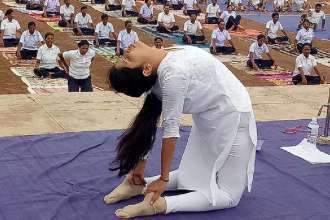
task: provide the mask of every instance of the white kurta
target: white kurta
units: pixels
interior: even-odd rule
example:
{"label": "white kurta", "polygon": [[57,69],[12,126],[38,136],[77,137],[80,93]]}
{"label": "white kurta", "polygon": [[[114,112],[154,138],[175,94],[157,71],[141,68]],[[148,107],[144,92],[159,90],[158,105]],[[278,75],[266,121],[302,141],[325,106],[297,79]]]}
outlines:
{"label": "white kurta", "polygon": [[198,191],[204,194],[214,206],[217,202],[217,196],[220,192],[216,180],[216,173],[220,170],[227,158],[230,151],[238,129],[241,113],[250,113],[249,129],[253,150],[250,157],[247,173],[247,185],[250,192],[254,172],[255,150],[257,139],[257,132],[251,103],[249,95],[246,89],[227,67],[210,54],[200,49],[191,46],[187,46],[175,51],[169,52],[158,67],[158,81],[151,91],[155,94],[162,100],[163,118],[164,138],[173,137],[179,137],[179,132],[180,120],[182,113],[192,114],[194,124],[182,159],[178,171],[178,188]]}

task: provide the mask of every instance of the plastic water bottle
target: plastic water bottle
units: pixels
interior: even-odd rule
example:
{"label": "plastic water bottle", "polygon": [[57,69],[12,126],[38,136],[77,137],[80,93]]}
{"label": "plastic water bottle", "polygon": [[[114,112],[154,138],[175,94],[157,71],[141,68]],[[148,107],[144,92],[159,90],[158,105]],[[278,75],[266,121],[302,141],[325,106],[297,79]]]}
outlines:
{"label": "plastic water bottle", "polygon": [[308,138],[308,142],[316,146],[318,135],[319,126],[317,120],[317,118],[313,118],[311,122],[308,124],[309,132]]}

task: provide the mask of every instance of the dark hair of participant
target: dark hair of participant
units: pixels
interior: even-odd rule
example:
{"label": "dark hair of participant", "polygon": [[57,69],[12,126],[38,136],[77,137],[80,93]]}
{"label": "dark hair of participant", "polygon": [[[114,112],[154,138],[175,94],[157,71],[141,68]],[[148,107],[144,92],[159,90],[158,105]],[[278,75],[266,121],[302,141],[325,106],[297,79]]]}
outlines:
{"label": "dark hair of participant", "polygon": [[101,20],[105,19],[109,17],[107,14],[102,14],[101,16]]}
{"label": "dark hair of participant", "polygon": [[261,34],[260,33],[257,37],[257,40],[264,39],[265,37],[265,35]]}
{"label": "dark hair of participant", "polygon": [[155,43],[157,40],[161,40],[159,41],[163,42],[163,39],[160,37],[155,37],[154,40]]}
{"label": "dark hair of participant", "polygon": [[279,16],[279,13],[277,12],[273,12],[275,13],[272,13],[271,17],[272,15],[272,17]]}
{"label": "dark hair of participant", "polygon": [[322,4],[318,3],[317,4],[316,2],[315,7],[322,7]]}
{"label": "dark hair of participant", "polygon": [[31,21],[29,22],[28,23],[28,28],[33,27],[31,26],[36,26],[35,22]]}
{"label": "dark hair of participant", "polygon": [[130,20],[126,20],[124,24],[125,24],[125,28],[128,24],[132,24],[132,21]]}
{"label": "dark hair of participant", "polygon": [[54,36],[54,33],[50,32],[47,32],[45,35],[45,39],[49,36]]}
{"label": "dark hair of participant", "polygon": [[[133,169],[138,164],[139,160],[146,156],[151,149],[154,143],[157,129],[157,125],[162,111],[162,103],[153,93],[149,93],[146,97],[142,108],[133,121],[130,126],[121,136],[117,146],[117,155],[110,168],[113,171],[119,170],[119,176],[125,175]],[[114,67],[110,70],[109,77],[109,83],[113,89],[117,91],[133,97],[139,97],[145,92],[149,91],[156,82],[158,75],[144,76],[141,68],[130,69],[126,68],[118,69]]]}
{"label": "dark hair of participant", "polygon": [[191,18],[194,14],[197,18],[197,14],[195,13],[191,13],[190,16]]}
{"label": "dark hair of participant", "polygon": [[312,44],[308,43],[307,43],[303,45],[303,49],[304,48],[307,46],[311,49],[312,48]]}
{"label": "dark hair of participant", "polygon": [[78,44],[78,46],[79,48],[85,45],[88,45],[89,47],[89,42],[86,40],[81,40]]}
{"label": "dark hair of participant", "polygon": [[148,3],[149,1],[150,0],[145,0],[145,3]]}
{"label": "dark hair of participant", "polygon": [[13,9],[9,9],[5,12],[5,16],[7,16],[14,12]]}
{"label": "dark hair of participant", "polygon": [[88,8],[86,7],[88,6],[82,6],[81,9],[81,11]]}
{"label": "dark hair of participant", "polygon": [[222,24],[224,21],[221,17],[218,22],[218,26],[221,22]]}

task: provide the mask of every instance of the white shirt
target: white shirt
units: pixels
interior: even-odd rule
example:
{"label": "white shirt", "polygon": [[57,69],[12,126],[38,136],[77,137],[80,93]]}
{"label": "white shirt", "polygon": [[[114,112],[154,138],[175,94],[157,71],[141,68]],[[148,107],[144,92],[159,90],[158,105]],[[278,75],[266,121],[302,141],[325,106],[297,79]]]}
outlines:
{"label": "white shirt", "polygon": [[224,20],[225,24],[226,24],[230,16],[233,16],[233,18],[236,18],[236,12],[235,11],[231,11],[231,13],[227,12],[229,11],[225,11],[221,14],[220,18],[222,18]]}
{"label": "white shirt", "polygon": [[183,49],[169,52],[160,64],[157,70],[158,77],[156,84],[151,91],[162,101],[163,131],[163,138],[175,137],[179,137],[179,127],[182,114],[192,114],[194,121],[194,126],[190,135],[190,140],[187,145],[185,155],[182,159],[178,171],[178,188],[187,189],[193,189],[202,193],[214,205],[221,201],[221,189],[217,186],[216,179],[216,173],[227,159],[239,126],[240,116],[243,111],[250,115],[248,129],[251,142],[248,147],[252,149],[247,168],[246,182],[249,191],[251,188],[255,155],[255,148],[257,136],[251,101],[248,93],[246,89],[227,67],[211,54],[198,48],[192,47],[183,47]]}
{"label": "white shirt", "polygon": [[252,5],[256,6],[261,3],[260,0],[252,0]]}
{"label": "white shirt", "polygon": [[95,57],[95,53],[93,50],[89,49],[85,55],[81,55],[79,51],[79,49],[75,50],[70,50],[63,53],[63,55],[64,59],[69,61],[69,75],[74,78],[77,79],[85,79],[89,77],[90,75],[90,67],[92,59]]}
{"label": "white shirt", "polygon": [[218,4],[214,5],[212,3],[208,5],[206,11],[208,17],[217,17],[217,13],[220,14],[220,6]]}
{"label": "white shirt", "polygon": [[60,9],[60,14],[63,15],[65,20],[67,21],[71,19],[70,15],[75,13],[74,12],[75,10],[73,5],[69,5],[69,6],[68,8],[65,4],[61,6]]}
{"label": "white shirt", "polygon": [[188,10],[192,10],[195,8],[193,7],[195,3],[196,4],[197,4],[197,0],[184,0],[184,4],[186,4],[186,9]]}
{"label": "white shirt", "polygon": [[220,31],[220,29],[218,28],[214,30],[213,31],[211,37],[213,39],[215,39],[216,46],[219,46],[220,47],[225,45],[225,41],[227,40],[231,40],[231,37],[228,31],[224,29],[225,30]]}
{"label": "white shirt", "polygon": [[144,4],[143,4],[141,8],[140,7],[140,11],[139,14],[143,16],[141,17],[147,18],[151,17],[153,14],[153,7],[151,4],[149,8],[146,3]]}
{"label": "white shirt", "polygon": [[136,0],[123,0],[122,3],[123,6],[125,6],[125,10],[130,11],[134,11],[134,8],[132,7],[136,6],[135,1]]}
{"label": "white shirt", "polygon": [[120,41],[120,47],[121,49],[125,49],[130,45],[138,41],[140,41],[139,40],[138,36],[136,32],[132,30],[131,31],[129,34],[125,28],[124,30],[120,31],[118,35],[118,41]]}
{"label": "white shirt", "polygon": [[33,50],[38,50],[39,45],[43,39],[43,38],[39,31],[35,30],[33,34],[30,34],[29,30],[27,30],[23,32],[20,39],[20,43],[22,44],[22,48],[24,49]]}
{"label": "white shirt", "polygon": [[58,54],[60,53],[60,49],[56,46],[53,44],[51,48],[50,48],[45,44],[39,47],[36,59],[39,60],[40,60],[40,68],[52,69],[58,66]]}
{"label": "white shirt", "polygon": [[45,5],[47,13],[48,12],[57,12],[57,7],[60,7],[60,3],[59,0],[45,0],[44,6]]}
{"label": "white shirt", "polygon": [[272,39],[276,38],[277,37],[277,33],[279,30],[283,30],[283,28],[280,22],[278,20],[275,25],[273,21],[274,20],[271,20],[266,23],[266,29],[268,29],[268,36]]}
{"label": "white shirt", "polygon": [[0,23],[4,18],[4,14],[2,10],[0,10]]}
{"label": "white shirt", "polygon": [[294,0],[294,2],[295,4],[300,6],[304,4],[304,3],[308,1],[306,0]]}
{"label": "white shirt", "polygon": [[167,2],[169,2],[173,5],[179,5],[177,4],[182,3],[182,0],[167,0]]}
{"label": "white shirt", "polygon": [[107,0],[107,3],[110,5],[121,5],[119,4],[118,3],[118,2],[114,0]]}
{"label": "white shirt", "polygon": [[298,69],[298,68],[302,68],[303,69],[304,75],[311,75],[316,76],[316,75],[313,70],[314,68],[317,64],[317,62],[314,56],[310,55],[309,55],[307,59],[304,55],[305,54],[301,54],[296,58],[295,69],[293,75],[299,75],[300,73]]}
{"label": "white shirt", "polygon": [[299,30],[296,36],[297,43],[303,44],[307,43],[311,43],[313,39],[314,35],[314,32],[312,28],[310,28],[307,30],[304,28],[303,28]]}
{"label": "white shirt", "polygon": [[83,28],[88,28],[88,24],[92,24],[92,19],[90,15],[88,14],[87,13],[84,17],[82,14],[83,13],[78,13],[75,17],[74,22],[78,24],[78,27]]}
{"label": "white shirt", "polygon": [[109,37],[109,33],[113,33],[114,31],[113,25],[110,23],[109,22],[105,25],[104,26],[103,22],[99,22],[96,26],[95,31],[95,33],[98,33],[98,38],[101,39],[108,39]]}
{"label": "white shirt", "polygon": [[162,12],[158,14],[158,18],[157,21],[165,24],[169,24],[173,22],[175,22],[174,14],[170,12],[167,14],[164,13],[166,12]]}
{"label": "white shirt", "polygon": [[286,1],[287,0],[274,0],[274,5],[279,6],[284,6]]}
{"label": "white shirt", "polygon": [[308,16],[308,20],[312,23],[315,24],[320,24],[321,21],[326,19],[325,17],[325,13],[323,11],[317,12],[316,13],[315,9],[310,10],[312,11],[311,16]]}
{"label": "white shirt", "polygon": [[196,34],[198,30],[202,30],[202,26],[201,23],[197,20],[196,19],[194,23],[192,23],[190,19],[188,20],[184,23],[184,31],[186,31],[188,35],[196,35]]}
{"label": "white shirt", "polygon": [[27,2],[31,4],[40,4],[41,2],[41,0],[28,0]]}
{"label": "white shirt", "polygon": [[231,0],[231,3],[236,6],[240,4],[242,4],[242,0]]}
{"label": "white shirt", "polygon": [[0,30],[3,31],[3,39],[11,39],[16,38],[16,32],[21,28],[17,20],[13,19],[12,19],[11,23],[6,17],[1,23],[1,25]]}
{"label": "white shirt", "polygon": [[262,55],[265,53],[269,53],[269,50],[266,44],[265,43],[260,46],[259,47],[258,42],[255,42],[251,44],[249,51],[250,52],[254,53],[255,57],[253,58],[258,59],[262,59]]}

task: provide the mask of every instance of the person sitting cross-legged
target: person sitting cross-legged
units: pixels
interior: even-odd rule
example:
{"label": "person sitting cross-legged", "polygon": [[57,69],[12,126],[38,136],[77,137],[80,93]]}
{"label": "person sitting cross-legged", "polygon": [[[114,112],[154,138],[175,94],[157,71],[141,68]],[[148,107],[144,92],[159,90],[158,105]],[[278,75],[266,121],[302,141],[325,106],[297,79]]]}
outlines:
{"label": "person sitting cross-legged", "polygon": [[293,0],[293,6],[292,4],[293,11],[300,12],[301,12],[307,9],[308,8],[308,4],[307,0]]}
{"label": "person sitting cross-legged", "polygon": [[150,0],[145,0],[145,2],[140,9],[140,11],[139,16],[137,20],[139,23],[146,24],[157,24],[157,20],[155,19],[154,18],[154,14],[153,10],[152,1]]}
{"label": "person sitting cross-legged", "polygon": [[160,37],[156,37],[154,40],[154,47],[158,49],[163,49],[163,39]]}
{"label": "person sitting cross-legged", "polygon": [[167,3],[170,5],[171,9],[176,10],[182,10],[183,6],[184,8],[183,0],[167,0]]}
{"label": "person sitting cross-legged", "polygon": [[121,10],[122,8],[121,4],[119,0],[107,0],[105,4],[105,10],[108,11],[112,11]]}
{"label": "person sitting cross-legged", "polygon": [[60,50],[57,46],[53,44],[54,38],[54,34],[49,32],[45,34],[45,44],[39,47],[36,58],[37,60],[34,71],[34,73],[36,76],[44,78],[44,77],[57,78],[66,78],[67,74],[64,70],[59,68],[59,66],[63,67],[63,66],[58,56],[60,54]]}
{"label": "person sitting cross-legged", "polygon": [[239,29],[244,29],[240,24],[241,16],[236,14],[236,13],[237,12],[233,11],[233,7],[232,5],[228,5],[227,7],[227,11],[225,11],[221,14],[220,18],[224,20],[225,24],[226,31],[227,30],[231,31]]}
{"label": "person sitting cross-legged", "polygon": [[264,0],[250,0],[251,2],[251,4],[254,10],[261,12],[265,12],[266,10],[266,9],[265,5]]}
{"label": "person sitting cross-legged", "polygon": [[319,3],[318,2],[315,6],[315,9],[312,9],[309,11],[307,19],[309,20],[314,30],[316,30],[321,24],[321,30],[323,31],[327,30],[325,28],[326,19],[324,11],[320,10],[322,9],[322,5]]}
{"label": "person sitting cross-legged", "polygon": [[0,46],[9,47],[14,47],[18,45],[19,41],[18,33],[19,34],[21,34],[21,29],[20,25],[18,21],[14,19],[14,12],[12,9],[8,9],[5,13],[6,18],[3,20],[2,20],[0,28]]}
{"label": "person sitting cross-legged", "polygon": [[209,4],[206,9],[205,22],[205,23],[210,24],[217,24],[219,21],[220,11],[220,7],[217,3],[217,0],[212,0],[212,3]]}
{"label": "person sitting cross-legged", "polygon": [[137,10],[135,0],[122,0],[122,16],[125,17],[129,16],[133,17],[137,17],[139,14]]}
{"label": "person sitting cross-legged", "polygon": [[74,20],[75,26],[75,27],[73,30],[75,34],[79,36],[82,35],[94,35],[95,29],[94,31],[92,19],[90,15],[88,14],[87,13],[87,6],[82,6],[81,8],[81,12],[76,15]]}
{"label": "person sitting cross-legged", "polygon": [[120,31],[118,35],[116,51],[116,54],[117,56],[122,55],[124,54],[124,50],[130,46],[130,45],[135,43],[140,40],[139,39],[138,36],[136,32],[132,30],[132,23],[130,20],[126,20],[125,23],[125,29]]}
{"label": "person sitting cross-legged", "polygon": [[306,43],[303,47],[302,55],[301,53],[296,59],[295,69],[293,73],[292,81],[295,85],[299,84],[306,85],[314,85],[322,83],[325,83],[325,77],[321,74],[317,67],[317,62],[314,56],[310,55],[311,51],[311,45],[307,44]]}
{"label": "person sitting cross-legged", "polygon": [[[286,42],[290,41],[289,40],[289,38],[287,34],[284,30],[279,20],[279,14],[278,12],[274,12],[272,15],[272,20],[268,21],[266,24],[266,30],[267,40],[269,44],[276,44]],[[277,32],[280,30],[284,35],[285,36],[277,36]]]}
{"label": "person sitting cross-legged", "polygon": [[[303,23],[302,27],[298,32],[295,38],[294,42],[294,46],[293,51],[297,51],[300,53],[302,53],[302,49],[305,44],[309,44],[312,45],[314,36],[314,32],[312,28],[310,28],[310,22],[306,19]],[[317,48],[312,47],[311,50],[311,54],[317,54],[318,52]]]}
{"label": "person sitting cross-legged", "polygon": [[205,42],[205,38],[203,29],[201,24],[197,19],[196,21],[197,15],[195,14],[190,14],[190,19],[184,23],[184,31],[183,42],[186,44],[200,44]]}
{"label": "person sitting cross-legged", "polygon": [[[265,69],[273,67],[271,66],[276,66],[274,59],[272,57],[266,44],[265,45],[266,40],[265,35],[261,34],[257,36],[257,41],[251,44],[249,51],[249,59],[247,62],[247,66],[254,69],[258,71],[260,69],[258,68]],[[270,60],[266,60],[262,58],[263,54],[266,54]]]}
{"label": "person sitting cross-legged", "polygon": [[65,4],[60,7],[60,20],[58,24],[61,27],[67,27],[69,26],[74,27],[74,16],[75,10],[74,6],[70,4],[70,0],[64,0],[64,2]]}
{"label": "person sitting cross-legged", "polygon": [[189,16],[193,13],[199,15],[197,14],[201,13],[201,9],[197,1],[198,0],[184,0],[184,7],[183,12],[184,14]]}
{"label": "person sitting cross-legged", "polygon": [[[223,20],[221,18],[220,21],[218,23],[218,28],[214,30],[213,31],[211,37],[211,43],[210,52],[213,54],[219,54],[217,53],[226,54],[230,54],[235,53],[235,48],[230,35],[228,31],[226,30],[225,29],[225,24]],[[231,46],[225,46],[226,41],[228,41]]]}
{"label": "person sitting cross-legged", "polygon": [[273,4],[274,12],[280,12],[291,11],[291,5],[290,1],[286,0],[274,0]]}
{"label": "person sitting cross-legged", "polygon": [[29,22],[28,25],[28,30],[27,30],[22,33],[16,53],[17,58],[22,59],[30,60],[36,58],[38,50],[38,49],[44,42],[43,38],[39,31],[36,30],[36,24],[33,22]]}
{"label": "person sitting cross-legged", "polygon": [[244,6],[242,0],[230,0],[230,4],[233,6],[235,11],[244,11],[246,10],[246,6]]}
{"label": "person sitting cross-legged", "polygon": [[116,37],[117,39],[115,32],[114,34],[114,29],[112,24],[108,22],[108,15],[106,14],[102,14],[101,19],[102,21],[97,24],[95,30],[95,39],[94,43],[98,48],[100,45],[104,45],[106,44],[109,46],[116,46],[117,42]]}
{"label": "person sitting cross-legged", "polygon": [[59,16],[60,14],[60,4],[59,0],[45,0],[44,3],[44,12],[43,16],[46,17]]}
{"label": "person sitting cross-legged", "polygon": [[26,5],[26,9],[29,10],[34,10],[43,11],[43,1],[41,0],[28,0]]}
{"label": "person sitting cross-legged", "polygon": [[158,14],[158,16],[157,23],[158,21],[157,31],[163,33],[171,33],[174,31],[180,30],[179,29],[179,28],[175,23],[175,21],[174,14],[170,12],[170,7],[167,3],[165,6],[164,4],[164,11]]}

